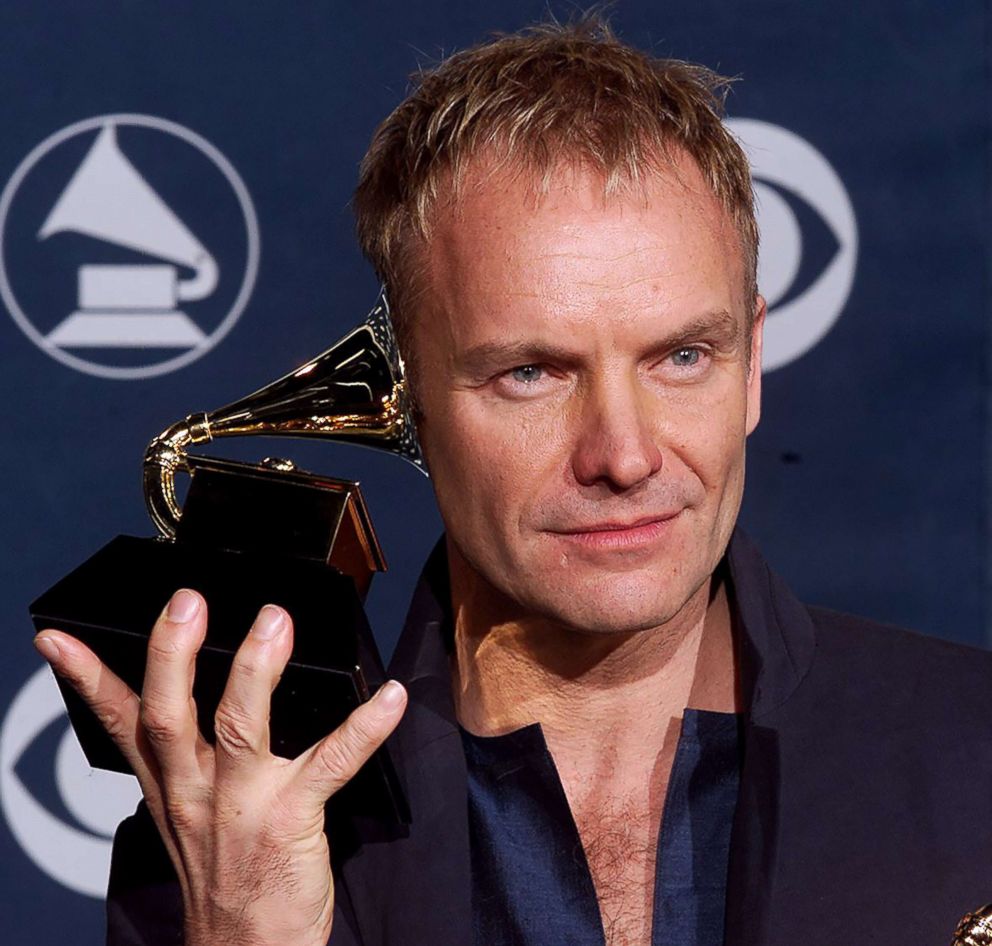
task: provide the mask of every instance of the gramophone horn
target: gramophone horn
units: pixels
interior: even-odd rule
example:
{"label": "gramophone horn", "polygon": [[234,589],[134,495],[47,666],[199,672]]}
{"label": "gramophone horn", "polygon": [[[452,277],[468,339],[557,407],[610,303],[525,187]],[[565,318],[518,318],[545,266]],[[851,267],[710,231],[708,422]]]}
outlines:
{"label": "gramophone horn", "polygon": [[412,407],[384,293],[383,292],[365,322],[308,363],[242,399],[207,414],[194,414],[170,427],[151,442],[144,458],[144,491],[149,514],[162,534],[173,538],[181,513],[175,491],[175,472],[188,470],[186,448],[226,436],[260,435],[339,439],[389,452],[405,458],[427,474],[412,417]]}

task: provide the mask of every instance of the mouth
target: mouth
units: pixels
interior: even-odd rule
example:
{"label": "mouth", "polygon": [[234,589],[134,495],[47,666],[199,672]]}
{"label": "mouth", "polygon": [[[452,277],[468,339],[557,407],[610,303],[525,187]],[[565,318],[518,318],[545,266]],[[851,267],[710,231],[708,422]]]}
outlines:
{"label": "mouth", "polygon": [[550,530],[553,535],[567,542],[590,549],[607,550],[619,550],[634,549],[650,545],[666,535],[682,510],[655,515],[647,516],[626,522],[609,520],[563,529]]}

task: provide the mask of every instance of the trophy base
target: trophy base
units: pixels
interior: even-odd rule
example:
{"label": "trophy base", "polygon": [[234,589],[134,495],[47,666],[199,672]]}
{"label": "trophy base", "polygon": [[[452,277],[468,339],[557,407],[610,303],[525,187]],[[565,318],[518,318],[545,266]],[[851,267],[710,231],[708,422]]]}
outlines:
{"label": "trophy base", "polygon": [[[38,598],[29,608],[36,629],[55,628],[81,639],[136,692],[141,692],[148,638],[153,624],[175,590],[185,586],[201,593],[208,605],[208,632],[196,664],[194,692],[201,732],[212,742],[214,714],[225,686],[233,657],[261,606],[270,602],[286,609],[294,620],[294,643],[290,661],[272,697],[270,725],[271,752],[291,759],[333,730],[384,681],[385,674],[353,580],[322,562],[177,544],[159,539],[119,536]],[[351,782],[331,799],[331,809],[400,824],[409,823],[409,811],[386,747],[379,749]],[[59,680],[70,718],[89,763],[97,768],[130,773],[129,765],[93,715],[71,687]]]}

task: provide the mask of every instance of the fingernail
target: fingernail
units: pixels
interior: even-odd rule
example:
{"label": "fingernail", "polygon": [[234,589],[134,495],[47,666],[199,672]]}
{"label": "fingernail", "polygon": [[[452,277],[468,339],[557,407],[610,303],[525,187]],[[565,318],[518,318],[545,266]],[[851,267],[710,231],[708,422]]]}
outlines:
{"label": "fingernail", "polygon": [[189,621],[195,614],[199,605],[199,597],[187,590],[183,589],[176,592],[172,597],[168,606],[167,616],[170,621],[177,623],[183,623]]}
{"label": "fingernail", "polygon": [[272,605],[265,605],[260,611],[252,628],[252,634],[258,639],[264,641],[273,640],[282,629],[284,622],[284,614],[281,609]]}
{"label": "fingernail", "polygon": [[46,636],[39,636],[34,639],[35,648],[42,654],[42,656],[50,662],[58,660],[61,656],[61,651],[56,642],[53,638]]}
{"label": "fingernail", "polygon": [[375,697],[376,702],[384,709],[393,709],[400,705],[404,696],[404,688],[396,681],[390,680],[378,691]]}

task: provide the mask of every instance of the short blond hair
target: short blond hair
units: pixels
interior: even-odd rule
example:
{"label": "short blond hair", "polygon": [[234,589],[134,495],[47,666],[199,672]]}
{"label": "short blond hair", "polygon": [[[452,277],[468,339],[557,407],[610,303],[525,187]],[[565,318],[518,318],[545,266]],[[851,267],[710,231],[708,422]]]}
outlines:
{"label": "short blond hair", "polygon": [[469,161],[484,152],[506,166],[530,170],[545,186],[556,167],[569,163],[590,167],[602,175],[607,196],[673,164],[673,151],[682,150],[693,159],[734,224],[741,242],[748,319],[755,295],[758,235],[748,159],[721,120],[730,80],[702,66],[673,59],[656,58],[619,41],[602,19],[588,16],[568,25],[543,25],[495,38],[453,55],[411,77],[413,88],[405,100],[378,126],[362,163],[354,203],[359,243],[391,296],[401,344],[409,329],[404,315],[416,281],[410,258],[411,245],[430,239],[432,214],[440,196],[455,196]]}

